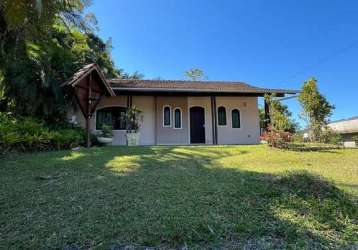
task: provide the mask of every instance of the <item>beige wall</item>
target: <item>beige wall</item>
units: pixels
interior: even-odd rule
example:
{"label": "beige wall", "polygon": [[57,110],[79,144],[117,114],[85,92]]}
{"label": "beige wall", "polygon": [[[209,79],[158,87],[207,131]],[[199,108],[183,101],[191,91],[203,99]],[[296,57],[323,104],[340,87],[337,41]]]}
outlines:
{"label": "beige wall", "polygon": [[[157,99],[157,119],[156,117],[157,123],[156,125],[157,129],[156,133],[157,135],[157,144],[169,145],[178,144],[189,144],[188,127],[188,97],[182,96],[158,96]],[[170,106],[171,110],[171,127],[163,127],[163,110],[165,106]],[[182,112],[182,129],[174,129],[174,109],[178,107]]]}
{"label": "beige wall", "polygon": [[[154,96],[133,96],[132,100],[132,104],[138,107],[143,112],[140,118],[141,128],[140,144],[145,145],[164,144],[162,145],[190,144],[189,113],[190,107],[197,106],[203,107],[205,111],[205,144],[213,144],[211,103],[210,97],[161,96],[158,96],[156,100]],[[217,97],[217,107],[222,106],[226,107],[227,119],[227,126],[218,126],[218,144],[254,144],[259,143],[259,121],[257,99],[256,97]],[[126,107],[127,103],[127,96],[117,96],[115,97],[106,97],[102,99],[96,110],[106,107],[115,106],[121,106]],[[114,138],[113,145],[126,145],[125,130],[113,130]],[[239,108],[241,115],[241,128],[232,128],[231,111],[235,108]],[[163,109],[165,105],[169,105],[171,109],[172,120],[171,127],[163,127]],[[174,110],[177,106],[182,109],[182,129],[174,129]],[[83,127],[85,127],[85,120],[79,108],[77,111],[70,110],[68,116],[69,120],[73,114],[77,117],[77,121]],[[91,129],[93,133],[99,133],[96,129],[96,113],[91,120]]]}
{"label": "beige wall", "polygon": [[[217,132],[218,136],[218,144],[255,144],[259,143],[259,136],[260,132],[259,125],[259,119],[257,99],[256,97],[217,97],[216,102],[217,110],[220,106],[224,106],[226,108],[227,124],[226,126],[218,126]],[[231,111],[236,108],[239,109],[241,118],[241,128],[232,128]]]}
{"label": "beige wall", "polygon": [[138,109],[142,111],[140,118],[140,145],[154,145],[155,143],[155,98],[152,96],[133,96],[132,99],[132,105],[136,106]]}

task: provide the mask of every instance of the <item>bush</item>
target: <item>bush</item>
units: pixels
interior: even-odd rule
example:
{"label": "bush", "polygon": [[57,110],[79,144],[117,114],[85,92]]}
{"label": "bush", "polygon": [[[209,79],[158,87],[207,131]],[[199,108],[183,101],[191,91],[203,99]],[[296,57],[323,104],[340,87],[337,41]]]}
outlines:
{"label": "bush", "polygon": [[358,148],[358,135],[356,135],[351,138],[354,140],[356,148],[357,146]]}
{"label": "bush", "polygon": [[0,152],[4,152],[19,151],[23,152],[32,151],[41,151],[59,149],[66,149],[84,144],[85,134],[82,128],[71,128],[68,124],[61,127],[51,128],[41,121],[30,117],[16,117],[9,113],[4,113],[0,112]]}
{"label": "bush", "polygon": [[271,127],[269,127],[267,133],[266,131],[263,135],[263,139],[267,142],[269,146],[279,148],[288,148],[289,144],[288,143],[292,141],[292,134],[288,132],[276,130]]}
{"label": "bush", "polygon": [[342,142],[342,137],[341,135],[336,133],[331,129],[327,127],[322,132],[319,139],[320,139],[319,142],[324,143],[336,145],[340,145]]}
{"label": "bush", "polygon": [[305,141],[304,135],[300,133],[296,133],[292,135],[292,142],[297,143],[304,143]]}

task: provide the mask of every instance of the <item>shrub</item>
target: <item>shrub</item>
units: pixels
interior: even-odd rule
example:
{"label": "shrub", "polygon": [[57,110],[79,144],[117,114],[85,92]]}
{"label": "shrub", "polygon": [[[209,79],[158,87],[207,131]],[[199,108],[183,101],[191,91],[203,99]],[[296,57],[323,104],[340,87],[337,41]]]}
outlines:
{"label": "shrub", "polygon": [[296,133],[292,135],[292,142],[297,143],[304,143],[305,141],[303,134],[299,133]]}
{"label": "shrub", "polygon": [[65,149],[81,145],[84,143],[85,134],[83,130],[79,128],[72,128],[68,125],[61,127],[51,128],[41,121],[30,117],[17,117],[9,113],[0,113],[0,152],[4,152],[19,151],[23,152],[28,151],[39,151],[59,149]]}
{"label": "shrub", "polygon": [[354,140],[356,148],[357,146],[358,148],[358,135],[356,135],[351,138]]}
{"label": "shrub", "polygon": [[336,133],[331,129],[327,127],[322,132],[319,139],[319,142],[324,143],[336,145],[338,145],[342,143],[342,137],[341,135]]}
{"label": "shrub", "polygon": [[292,141],[292,134],[288,132],[276,130],[271,127],[269,127],[267,133],[266,131],[263,135],[263,139],[267,142],[269,146],[279,148],[288,148],[288,143]]}
{"label": "shrub", "polygon": [[100,134],[100,136],[107,138],[109,138],[113,137],[113,135],[112,126],[107,125],[103,124],[102,126],[102,130]]}

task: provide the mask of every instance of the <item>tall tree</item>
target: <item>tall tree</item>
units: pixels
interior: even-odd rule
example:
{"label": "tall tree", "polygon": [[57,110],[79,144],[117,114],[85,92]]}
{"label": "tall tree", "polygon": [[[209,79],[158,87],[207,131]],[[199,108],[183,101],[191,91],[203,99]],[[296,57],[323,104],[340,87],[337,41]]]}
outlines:
{"label": "tall tree", "polygon": [[205,78],[204,71],[202,69],[196,68],[192,68],[185,71],[185,76],[190,79],[194,81],[201,80],[205,80],[206,76]]}
{"label": "tall tree", "polygon": [[330,117],[335,107],[329,103],[325,97],[319,92],[317,84],[317,80],[315,78],[311,78],[304,82],[301,93],[299,95],[298,99],[300,103],[302,108],[301,117],[307,122],[310,133],[311,131],[310,138],[314,141],[318,141],[321,134],[324,126],[327,125],[329,117]]}

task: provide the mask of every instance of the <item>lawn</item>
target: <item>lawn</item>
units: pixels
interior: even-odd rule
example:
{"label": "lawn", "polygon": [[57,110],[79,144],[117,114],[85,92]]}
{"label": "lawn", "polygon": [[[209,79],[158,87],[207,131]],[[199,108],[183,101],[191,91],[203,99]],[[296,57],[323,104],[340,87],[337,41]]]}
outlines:
{"label": "lawn", "polygon": [[0,160],[0,248],[9,249],[88,249],[120,249],[126,246],[134,248],[154,247],[169,248],[236,248],[257,249],[298,248],[358,248],[358,149],[324,149],[313,152],[271,150],[263,145],[256,146],[160,147],[110,147],[94,148],[77,152],[65,151],[9,156]]}

